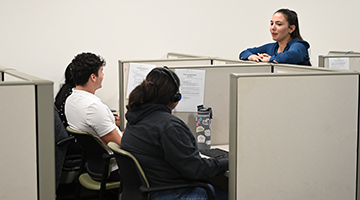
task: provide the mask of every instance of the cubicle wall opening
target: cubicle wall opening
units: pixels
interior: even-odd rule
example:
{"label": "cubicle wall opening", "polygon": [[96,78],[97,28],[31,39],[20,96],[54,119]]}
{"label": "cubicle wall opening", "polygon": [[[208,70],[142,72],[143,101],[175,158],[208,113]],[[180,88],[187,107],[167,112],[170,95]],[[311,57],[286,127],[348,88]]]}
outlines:
{"label": "cubicle wall opening", "polygon": [[0,186],[2,189],[2,199],[55,199],[55,176],[54,129],[53,96],[53,82],[42,79],[10,69],[0,68],[1,77],[0,86],[0,131],[3,137],[0,147],[2,152],[0,160],[2,160],[0,176],[5,180],[0,182]]}
{"label": "cubicle wall opening", "polygon": [[230,161],[229,192],[231,200],[238,199],[258,200],[265,199],[335,199],[357,199],[358,171],[359,104],[359,74],[355,72],[340,71],[329,73],[317,72],[287,74],[283,73],[265,74],[231,74],[230,93],[230,116]]}

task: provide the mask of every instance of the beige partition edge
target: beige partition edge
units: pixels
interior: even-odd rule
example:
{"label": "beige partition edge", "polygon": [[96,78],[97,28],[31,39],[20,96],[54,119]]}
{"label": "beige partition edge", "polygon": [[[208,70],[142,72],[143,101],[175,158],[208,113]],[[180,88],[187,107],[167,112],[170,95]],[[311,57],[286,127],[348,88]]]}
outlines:
{"label": "beige partition edge", "polygon": [[167,53],[167,58],[171,59],[172,58],[210,58],[207,56],[203,56],[188,54],[182,53],[171,52]]}
{"label": "beige partition edge", "polygon": [[190,54],[178,53],[173,52],[169,52],[168,54],[167,52],[167,58],[171,59],[172,58],[206,58],[211,59],[211,64],[214,65],[232,64],[243,63],[250,63],[249,61],[245,61],[238,59],[226,59],[217,57],[203,56],[194,55]]}
{"label": "beige partition edge", "polygon": [[334,56],[341,55],[345,55],[354,54],[358,54],[359,56],[360,52],[348,51],[329,51],[328,54],[328,56],[332,56],[336,55]]}
{"label": "beige partition edge", "polygon": [[[1,119],[0,124],[2,136],[4,137],[0,146],[2,150],[1,158],[2,162],[1,167],[1,177],[4,179],[0,183],[2,190],[1,195],[3,199],[41,199],[46,200],[51,199],[55,199],[55,174],[54,131],[53,94],[53,82],[37,78],[11,69],[0,68],[1,77],[0,84],[0,99]],[[4,80],[5,74],[14,77],[11,81]]]}
{"label": "beige partition edge", "polygon": [[338,69],[334,69],[321,67],[301,66],[297,65],[285,64],[272,64],[273,68],[273,73],[299,73],[318,72],[339,72],[339,70]]}
{"label": "beige partition edge", "polygon": [[229,189],[230,199],[260,200],[265,199],[294,199],[321,200],[356,199],[358,134],[359,114],[359,74],[355,72],[339,72],[329,73],[263,74],[231,74],[230,111],[230,164]]}
{"label": "beige partition edge", "polygon": [[318,66],[321,67],[329,68],[330,62],[329,64],[329,59],[333,59],[338,58],[340,59],[345,58],[349,58],[349,64],[348,62],[349,68],[349,70],[355,70],[360,71],[360,54],[349,54],[347,55],[319,55],[318,58]]}

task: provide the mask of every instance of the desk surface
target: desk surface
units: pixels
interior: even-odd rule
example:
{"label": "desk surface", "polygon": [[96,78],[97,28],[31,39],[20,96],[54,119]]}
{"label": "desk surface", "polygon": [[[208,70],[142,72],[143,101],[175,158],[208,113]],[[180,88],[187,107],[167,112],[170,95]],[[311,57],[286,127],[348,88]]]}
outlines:
{"label": "desk surface", "polygon": [[211,148],[217,148],[222,149],[228,151],[229,151],[229,144],[225,144],[227,145],[211,145]]}
{"label": "desk surface", "polygon": [[[211,148],[217,148],[222,149],[228,151],[229,151],[229,145],[228,144],[226,145],[211,145]],[[224,175],[227,177],[229,177],[229,170],[225,172]],[[200,154],[202,157],[206,157],[209,158],[207,156]]]}

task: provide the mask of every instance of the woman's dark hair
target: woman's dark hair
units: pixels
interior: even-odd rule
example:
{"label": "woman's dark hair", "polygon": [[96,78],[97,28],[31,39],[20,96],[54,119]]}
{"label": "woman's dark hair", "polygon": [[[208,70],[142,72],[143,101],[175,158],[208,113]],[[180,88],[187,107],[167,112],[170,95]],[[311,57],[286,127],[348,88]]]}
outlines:
{"label": "woman's dark hair", "polygon": [[71,86],[75,87],[75,83],[71,73],[71,65],[69,64],[66,69],[65,72],[65,84],[69,84]]}
{"label": "woman's dark hair", "polygon": [[96,74],[94,75],[98,76],[98,71],[101,67],[106,65],[106,63],[104,59],[92,53],[82,53],[75,56],[75,57],[72,61],[70,65],[71,65],[71,73],[76,85],[80,85],[82,86],[86,84],[91,74]]}
{"label": "woman's dark hair", "polygon": [[66,69],[65,72],[65,83],[61,85],[61,87],[55,98],[55,104],[58,109],[60,109],[61,104],[62,106],[63,101],[65,101],[64,97],[67,97],[71,92],[72,88],[76,87],[75,86],[75,83],[72,77],[70,70],[70,64],[69,64]]}
{"label": "woman's dark hair", "polygon": [[[138,107],[142,104],[147,103],[160,104],[167,105],[171,102],[175,102],[173,100],[174,95],[178,92],[178,88],[180,84],[178,76],[173,72],[165,68],[155,68],[150,71],[143,82],[139,85],[130,93],[128,105],[128,109],[131,111],[136,111]],[[170,73],[173,75],[173,78],[167,74]],[[177,83],[172,79],[174,78]]]}
{"label": "woman's dark hair", "polygon": [[303,40],[300,34],[299,24],[298,21],[298,17],[296,12],[289,9],[286,9],[285,8],[277,10],[274,14],[276,13],[280,13],[284,15],[285,18],[289,24],[289,26],[294,25],[295,25],[295,29],[291,34],[291,38],[297,38],[301,40]]}
{"label": "woman's dark hair", "polygon": [[[276,13],[280,13],[283,14],[283,15],[287,21],[289,25],[289,26],[294,25],[295,25],[295,29],[290,35],[292,39],[294,38],[298,38],[299,40],[303,40],[302,36],[300,34],[300,30],[299,26],[298,17],[296,12],[289,9],[284,8],[282,9],[277,10],[274,14]],[[308,63],[309,61],[308,65],[311,66],[311,63],[309,59]]]}
{"label": "woman's dark hair", "polygon": [[64,112],[64,108],[65,102],[67,98],[72,92],[72,88],[76,87],[75,86],[75,83],[72,77],[70,69],[71,67],[70,63],[66,68],[65,73],[65,83],[61,85],[61,87],[57,94],[56,95],[54,105],[55,103],[55,107],[65,127],[68,125],[67,122],[67,120]]}

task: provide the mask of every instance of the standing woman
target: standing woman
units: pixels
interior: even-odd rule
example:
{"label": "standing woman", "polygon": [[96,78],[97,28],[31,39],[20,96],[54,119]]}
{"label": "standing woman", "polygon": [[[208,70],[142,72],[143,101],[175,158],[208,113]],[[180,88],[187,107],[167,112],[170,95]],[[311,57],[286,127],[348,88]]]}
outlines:
{"label": "standing woman", "polygon": [[[225,172],[228,168],[228,159],[217,160],[212,158],[208,159],[200,156],[195,138],[187,125],[180,119],[170,113],[177,105],[181,98],[179,91],[180,82],[178,76],[173,72],[166,68],[154,68],[147,76],[145,80],[132,91],[129,97],[128,110],[126,114],[127,123],[121,143],[121,148],[133,154],[139,162],[143,169],[148,179],[151,186],[175,185],[181,183],[205,180]],[[183,189],[176,189],[153,193],[150,198],[159,200],[176,199],[205,199],[207,195],[205,190],[201,188],[187,188]],[[213,190],[216,199],[228,199],[228,193],[208,184]]]}
{"label": "standing woman", "polygon": [[306,65],[311,66],[308,50],[310,46],[309,43],[302,39],[299,28],[298,18],[296,12],[288,9],[280,9],[275,12],[270,22],[270,30],[273,40],[277,42],[273,43],[269,43],[262,46],[253,48],[249,48],[241,52],[239,56],[240,60],[247,60],[259,62],[267,62],[282,63],[291,64]]}

